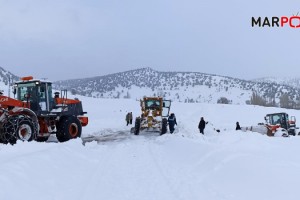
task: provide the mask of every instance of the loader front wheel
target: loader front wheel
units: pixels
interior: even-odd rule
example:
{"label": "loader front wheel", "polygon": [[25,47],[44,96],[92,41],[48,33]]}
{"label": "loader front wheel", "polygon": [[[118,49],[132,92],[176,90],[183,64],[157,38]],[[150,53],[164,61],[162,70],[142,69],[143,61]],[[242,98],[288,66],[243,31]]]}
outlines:
{"label": "loader front wheel", "polygon": [[134,131],[134,135],[139,135],[140,129],[140,122],[141,124],[140,118],[136,118]]}
{"label": "loader front wheel", "polygon": [[80,122],[77,117],[73,116],[67,116],[60,119],[57,129],[57,133],[56,135],[59,142],[64,142],[81,136],[82,127]]}
{"label": "loader front wheel", "polygon": [[36,138],[38,128],[37,122],[34,122],[30,117],[26,116],[18,116],[20,117],[16,120],[17,124],[16,135],[19,140],[26,141],[31,141]]}

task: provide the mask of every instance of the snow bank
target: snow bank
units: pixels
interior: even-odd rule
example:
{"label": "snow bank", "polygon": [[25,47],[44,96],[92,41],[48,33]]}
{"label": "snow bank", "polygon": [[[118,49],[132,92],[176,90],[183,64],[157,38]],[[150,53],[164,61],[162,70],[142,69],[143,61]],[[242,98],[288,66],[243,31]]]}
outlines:
{"label": "snow bank", "polygon": [[[250,106],[199,104],[193,104],[173,103],[171,110],[177,116],[178,125],[174,135],[168,134],[159,137],[157,133],[143,133],[138,136],[131,135],[129,131],[131,127],[125,125],[125,114],[131,110],[136,117],[140,112],[139,102],[134,100],[98,99],[79,97],[83,102],[84,110],[88,112],[90,123],[87,127],[83,128],[83,136],[98,135],[121,134],[125,136],[118,140],[107,140],[100,142],[92,142],[82,145],[81,138],[64,143],[55,143],[19,142],[13,146],[0,144],[0,193],[1,199],[17,200],[22,199],[38,200],[93,199],[128,200],[153,199],[158,200],[225,199],[239,200],[268,199],[298,199],[300,192],[297,184],[300,177],[300,158],[297,154],[300,144],[300,137],[283,138],[279,137],[268,137],[257,133],[249,132],[235,131],[235,124],[238,120],[242,126],[251,126],[263,121],[263,117],[268,113],[285,111],[299,119],[298,111]],[[200,134],[197,128],[200,117],[204,117],[208,122],[204,136]],[[216,132],[218,128],[220,133]]]}

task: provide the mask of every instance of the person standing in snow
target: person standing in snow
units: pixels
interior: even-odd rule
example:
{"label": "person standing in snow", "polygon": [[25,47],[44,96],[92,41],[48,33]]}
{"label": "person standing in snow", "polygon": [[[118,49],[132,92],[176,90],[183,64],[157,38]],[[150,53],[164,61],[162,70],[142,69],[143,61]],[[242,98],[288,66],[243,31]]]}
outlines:
{"label": "person standing in snow", "polygon": [[174,113],[171,113],[171,114],[168,118],[169,129],[171,134],[174,132],[175,128],[174,128],[176,124],[177,126],[176,118]]}
{"label": "person standing in snow", "polygon": [[204,136],[204,131],[206,122],[205,122],[203,117],[201,117],[201,119],[199,123],[198,128],[200,130],[200,134],[201,132]]}
{"label": "person standing in snow", "polygon": [[236,121],[236,130],[241,130],[241,128],[238,121],[237,123]]}
{"label": "person standing in snow", "polygon": [[129,123],[132,124],[133,116],[132,117],[132,112],[130,112],[129,115]]}
{"label": "person standing in snow", "polygon": [[132,124],[132,112],[128,112],[126,116],[126,118],[127,126],[129,125],[127,124]]}
{"label": "person standing in snow", "polygon": [[127,124],[126,125],[127,127],[130,121],[129,118],[129,112],[128,114],[127,112],[126,117],[125,119]]}

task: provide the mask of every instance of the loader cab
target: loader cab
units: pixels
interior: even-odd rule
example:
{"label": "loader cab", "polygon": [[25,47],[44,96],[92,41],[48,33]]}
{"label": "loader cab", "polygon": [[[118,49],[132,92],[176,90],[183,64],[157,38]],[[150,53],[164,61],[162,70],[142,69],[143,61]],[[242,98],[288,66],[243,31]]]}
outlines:
{"label": "loader cab", "polygon": [[15,84],[14,92],[16,96],[17,94],[17,99],[21,101],[30,102],[30,109],[39,114],[46,113],[50,112],[54,104],[54,101],[52,95],[52,83],[50,82],[38,80],[29,79],[29,80],[24,79],[26,80],[21,79],[23,80],[16,83]]}

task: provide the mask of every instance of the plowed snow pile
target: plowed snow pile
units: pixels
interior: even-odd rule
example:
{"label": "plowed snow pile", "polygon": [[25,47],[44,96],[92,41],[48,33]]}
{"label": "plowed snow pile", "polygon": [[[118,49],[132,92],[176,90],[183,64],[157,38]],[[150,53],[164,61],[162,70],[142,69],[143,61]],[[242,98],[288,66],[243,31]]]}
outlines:
{"label": "plowed snow pile", "polygon": [[[268,113],[284,111],[300,119],[299,111],[238,105],[195,104],[173,103],[171,110],[175,113],[178,123],[175,133],[158,137],[158,133],[143,133],[138,136],[131,135],[129,131],[131,127],[125,125],[125,114],[131,110],[136,117],[139,113],[139,102],[134,100],[112,99],[96,99],[80,97],[83,102],[84,110],[88,112],[90,123],[83,131],[83,136],[107,136],[105,140],[88,142],[83,145],[81,139],[74,140],[64,143],[55,143],[19,142],[13,146],[0,144],[0,199],[7,200],[27,199],[32,200],[100,199],[119,200],[172,200],[176,199],[185,200],[207,199],[212,200],[228,199],[237,200],[270,199],[274,200],[291,199],[299,199],[300,193],[298,186],[300,178],[300,137],[269,137],[256,133],[235,131],[235,124],[238,120],[242,126],[255,125],[259,122],[263,122],[264,116]],[[201,136],[197,128],[199,120],[203,116],[209,123],[205,130],[205,136]],[[218,133],[214,129],[218,129],[222,132]]]}

